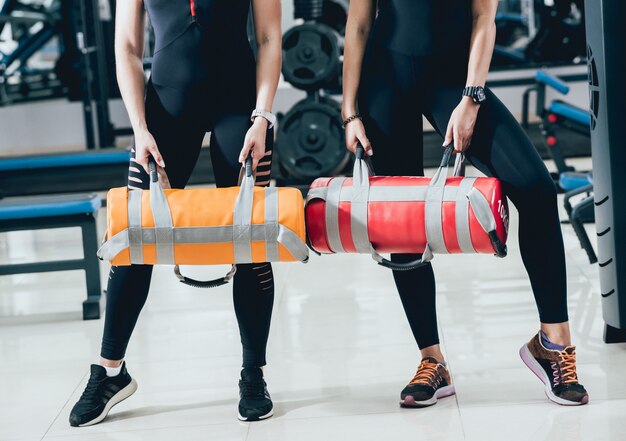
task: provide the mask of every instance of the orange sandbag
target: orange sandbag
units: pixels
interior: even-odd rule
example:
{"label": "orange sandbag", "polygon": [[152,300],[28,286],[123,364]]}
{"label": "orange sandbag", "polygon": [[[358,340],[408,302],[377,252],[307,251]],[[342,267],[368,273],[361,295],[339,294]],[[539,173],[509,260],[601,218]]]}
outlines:
{"label": "orange sandbag", "polygon": [[300,191],[294,188],[256,187],[249,167],[240,187],[188,189],[162,189],[155,170],[151,174],[150,190],[130,190],[125,187],[111,189],[107,196],[107,232],[106,241],[98,252],[98,256],[116,266],[143,264],[204,265],[271,262],[276,261],[307,261],[308,255],[304,217],[304,203]]}

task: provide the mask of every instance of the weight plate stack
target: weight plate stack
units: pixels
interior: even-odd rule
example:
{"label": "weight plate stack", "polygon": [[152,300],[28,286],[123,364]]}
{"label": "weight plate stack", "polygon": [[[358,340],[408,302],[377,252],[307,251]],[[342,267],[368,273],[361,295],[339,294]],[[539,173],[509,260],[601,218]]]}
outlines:
{"label": "weight plate stack", "polygon": [[294,19],[302,19],[306,21],[318,19],[322,15],[324,0],[294,0]]}
{"label": "weight plate stack", "polygon": [[285,80],[298,89],[309,91],[314,91],[330,84],[336,83],[340,72],[340,36],[331,28],[321,23],[306,23],[292,28],[283,35],[283,61],[282,72]]}
{"label": "weight plate stack", "polygon": [[318,177],[327,176],[333,176],[343,171],[349,159],[349,154],[345,147],[345,139],[343,134],[340,105],[334,100],[315,95],[299,102],[280,120],[275,146],[281,173],[288,182],[309,183]]}

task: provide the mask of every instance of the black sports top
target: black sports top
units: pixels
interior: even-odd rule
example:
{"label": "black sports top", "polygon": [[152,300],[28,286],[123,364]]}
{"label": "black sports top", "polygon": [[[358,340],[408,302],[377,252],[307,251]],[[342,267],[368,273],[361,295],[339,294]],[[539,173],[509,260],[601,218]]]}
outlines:
{"label": "black sports top", "polygon": [[424,55],[450,51],[468,49],[470,41],[472,25],[471,6],[472,0],[378,0],[378,14],[375,21],[372,38],[375,43],[406,54],[415,55]]}
{"label": "black sports top", "polygon": [[222,111],[235,109],[250,112],[254,107],[256,96],[256,63],[248,37],[247,26],[251,0],[143,0],[154,30],[155,44],[150,79],[162,103],[171,115],[180,116],[190,109],[196,109],[192,113],[199,118],[209,118],[206,111],[206,103],[213,102]]}
{"label": "black sports top", "polygon": [[205,42],[211,46],[224,45],[232,49],[237,48],[239,44],[248,45],[247,34],[247,22],[250,4],[250,0],[143,0],[155,33],[155,53],[171,43],[184,33],[191,24],[195,23],[202,28]]}

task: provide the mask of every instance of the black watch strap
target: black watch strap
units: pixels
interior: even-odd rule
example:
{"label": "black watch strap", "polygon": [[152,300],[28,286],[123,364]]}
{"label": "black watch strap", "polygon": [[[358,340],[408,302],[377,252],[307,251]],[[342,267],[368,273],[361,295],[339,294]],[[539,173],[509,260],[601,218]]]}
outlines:
{"label": "black watch strap", "polygon": [[462,96],[466,96],[471,97],[474,102],[478,104],[483,103],[486,99],[485,89],[480,86],[468,86],[463,89]]}

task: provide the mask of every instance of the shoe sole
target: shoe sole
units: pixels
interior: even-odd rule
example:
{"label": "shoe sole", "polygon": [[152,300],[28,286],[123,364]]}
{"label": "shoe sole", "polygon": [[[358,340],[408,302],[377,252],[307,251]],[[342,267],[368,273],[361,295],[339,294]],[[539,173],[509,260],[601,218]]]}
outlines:
{"label": "shoe sole", "polygon": [[107,403],[103,411],[99,416],[88,422],[78,425],[78,427],[85,427],[89,426],[94,425],[104,420],[112,408],[132,395],[137,389],[138,385],[135,379],[131,379],[130,383],[113,396],[111,398]]}
{"label": "shoe sole", "polygon": [[238,418],[240,421],[249,422],[257,421],[262,420],[269,418],[274,415],[273,414],[273,409],[272,409],[266,414],[258,417],[252,418],[245,417],[241,416],[238,412]]}
{"label": "shoe sole", "polygon": [[415,401],[411,395],[406,396],[405,398],[400,400],[400,406],[408,408],[419,408],[428,407],[433,405],[437,403],[438,399],[450,396],[455,394],[455,390],[454,385],[448,385],[437,390],[433,396],[433,397],[428,400],[419,401]]}
{"label": "shoe sole", "polygon": [[545,387],[544,391],[549,400],[560,405],[567,406],[575,406],[587,404],[589,400],[588,394],[579,402],[573,401],[563,399],[555,395],[552,391],[551,382],[548,376],[539,363],[531,353],[526,343],[520,348],[519,353],[522,360],[526,365],[543,383]]}

